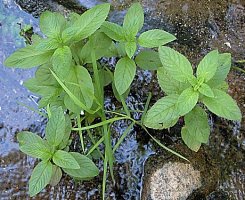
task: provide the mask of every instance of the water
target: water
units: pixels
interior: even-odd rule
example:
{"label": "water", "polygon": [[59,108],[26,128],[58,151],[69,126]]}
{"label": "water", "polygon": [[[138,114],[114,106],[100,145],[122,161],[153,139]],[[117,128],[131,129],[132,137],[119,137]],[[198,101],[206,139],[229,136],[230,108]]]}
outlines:
{"label": "water", "polygon": [[[27,192],[28,180],[36,161],[19,152],[16,140],[16,133],[21,130],[30,130],[42,134],[46,120],[17,103],[20,102],[36,108],[35,99],[23,86],[23,81],[33,76],[35,69],[30,70],[10,69],[3,66],[4,59],[16,49],[24,46],[24,41],[19,35],[19,23],[25,23],[33,25],[35,30],[38,31],[37,19],[23,11],[11,0],[0,0],[0,37],[1,41],[0,52],[0,168],[0,199],[29,199]],[[171,32],[181,39],[171,45],[184,53],[195,63],[211,48],[218,48],[222,51],[232,52],[234,59],[243,59],[245,54],[244,6],[241,2],[228,4],[224,1],[181,1],[177,0],[171,1],[149,1],[143,0],[146,20],[144,27],[145,30],[152,28],[161,28]],[[245,149],[244,128],[244,121],[240,124],[236,124],[214,117],[212,121],[214,130],[211,136],[209,145],[204,147],[204,151],[221,172],[220,176],[212,177],[217,184],[211,189],[214,191],[224,190],[230,198],[241,199],[245,196],[244,183],[244,153]],[[149,142],[149,136],[136,126],[124,141],[115,154],[116,161],[115,170],[116,184],[115,188],[108,178],[107,199],[127,200],[139,199],[142,182],[143,167],[146,159],[158,150],[154,143]],[[64,176],[60,184],[55,187],[49,187],[34,199],[100,199],[101,192],[102,172],[94,180],[81,184],[75,184],[68,176]],[[153,102],[162,94],[153,79],[154,75],[148,72],[138,71],[136,80],[133,84],[133,88],[127,100],[128,106],[132,109],[143,109],[149,90],[153,91]],[[234,72],[229,75],[230,93],[238,102],[244,114],[245,99],[244,75]],[[115,8],[110,16],[111,20],[121,23],[125,13],[125,9],[132,1],[109,1]],[[176,131],[168,132],[151,132],[163,142],[170,144],[181,141],[177,126]],[[129,122],[123,121],[114,124],[113,128],[114,144],[127,126]],[[118,106],[109,95],[107,99],[107,109],[114,109]],[[82,6],[90,7],[103,1],[86,1],[80,0]],[[74,142],[74,148],[79,149],[79,142]],[[141,113],[135,113],[134,117],[139,118]],[[102,169],[102,162],[97,162],[98,166]],[[196,154],[192,154],[194,160]]]}

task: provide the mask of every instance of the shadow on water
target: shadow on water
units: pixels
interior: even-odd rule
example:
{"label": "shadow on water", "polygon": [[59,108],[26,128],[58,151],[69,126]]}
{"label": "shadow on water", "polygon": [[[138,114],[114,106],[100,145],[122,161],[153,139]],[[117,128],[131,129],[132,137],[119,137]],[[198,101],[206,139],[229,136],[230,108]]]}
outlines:
{"label": "shadow on water", "polygon": [[[45,122],[41,117],[16,102],[20,102],[36,108],[35,99],[22,85],[23,81],[31,77],[35,70],[6,69],[3,65],[4,59],[16,49],[24,45],[24,41],[19,35],[19,23],[31,24],[38,32],[38,21],[30,15],[24,12],[11,0],[0,0],[0,89],[0,195],[0,199],[28,199],[27,184],[31,171],[35,164],[35,160],[19,152],[15,136],[19,130],[30,130],[42,134]],[[146,30],[152,28],[161,28],[173,33],[178,37],[178,41],[171,45],[186,55],[195,63],[212,48],[219,48],[222,52],[227,51],[232,53],[234,59],[244,59],[245,53],[245,11],[244,4],[238,1],[229,2],[225,1],[211,1],[169,0],[162,1],[148,0],[142,0],[145,12],[146,21],[144,26]],[[217,199],[217,192],[222,191],[228,194],[228,199],[242,199],[245,194],[244,184],[245,180],[244,163],[245,144],[244,133],[245,129],[244,118],[241,124],[231,123],[210,115],[212,122],[213,131],[208,145],[204,145],[200,153],[207,155],[206,167],[210,163],[210,170],[214,164],[218,174],[211,178],[215,184],[205,193],[205,188],[201,191],[208,195],[207,199]],[[115,154],[116,161],[115,172],[117,185],[113,187],[109,177],[108,182],[107,199],[126,200],[140,199],[140,191],[142,187],[142,176],[144,163],[151,154],[162,155],[161,150],[151,142],[145,133],[136,126],[127,137]],[[83,183],[76,183],[67,176],[63,177],[61,183],[55,187],[48,187],[34,199],[100,199],[102,176],[102,170],[100,176],[89,182]],[[162,95],[154,79],[155,76],[148,72],[138,71],[132,90],[127,100],[128,106],[134,110],[142,110],[149,90],[153,92],[153,102]],[[244,117],[245,109],[245,76],[232,70],[228,79],[230,87],[229,93],[237,100]],[[198,163],[198,154],[188,153],[181,141],[179,131],[180,124],[169,132],[153,132],[163,143],[170,144],[178,143],[185,154]],[[131,4],[131,0],[122,0],[118,1],[110,0],[114,7],[110,17],[112,21],[121,22],[126,8]],[[113,130],[114,144],[129,124],[125,121],[114,123]],[[108,96],[105,106],[109,109],[114,110],[118,105],[108,92]],[[95,1],[71,0],[78,3],[86,8],[105,1]],[[79,142],[74,141],[73,148],[79,149]],[[134,113],[136,119],[140,117],[140,113]],[[28,6],[29,1],[15,0],[19,2],[25,2]],[[102,169],[102,164],[98,160],[97,165]],[[30,12],[32,9],[23,8]],[[45,1],[38,1],[40,5]],[[50,7],[44,9],[53,9]],[[63,2],[59,0],[55,2]]]}

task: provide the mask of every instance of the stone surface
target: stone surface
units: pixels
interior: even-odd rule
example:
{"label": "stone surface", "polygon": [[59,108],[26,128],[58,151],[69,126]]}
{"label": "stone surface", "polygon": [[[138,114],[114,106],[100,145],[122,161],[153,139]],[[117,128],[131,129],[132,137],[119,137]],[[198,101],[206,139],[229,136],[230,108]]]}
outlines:
{"label": "stone surface", "polygon": [[147,194],[145,198],[142,198],[142,200],[146,200],[150,199],[155,200],[173,200],[186,199],[193,191],[201,186],[201,176],[199,171],[195,170],[191,164],[187,164],[178,162],[170,162],[165,164],[160,168],[155,171],[152,175],[150,179],[150,189],[149,194]]}

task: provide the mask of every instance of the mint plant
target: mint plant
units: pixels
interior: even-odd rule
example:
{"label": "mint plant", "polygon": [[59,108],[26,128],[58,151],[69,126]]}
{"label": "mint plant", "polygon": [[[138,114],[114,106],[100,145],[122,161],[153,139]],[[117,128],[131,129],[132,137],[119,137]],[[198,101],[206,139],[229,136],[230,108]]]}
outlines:
{"label": "mint plant", "polygon": [[144,125],[150,128],[157,129],[162,129],[171,127],[177,123],[178,119],[182,116],[184,116],[185,126],[183,127],[181,132],[182,138],[187,146],[197,152],[203,142],[207,144],[210,132],[207,115],[204,109],[205,107],[218,116],[231,120],[241,120],[241,113],[235,101],[226,93],[227,86],[225,79],[231,67],[231,55],[227,53],[220,54],[217,50],[212,51],[205,56],[198,65],[196,72],[196,76],[194,76],[192,66],[185,56],[170,48],[161,46],[163,47],[159,47],[159,54],[162,65],[157,71],[158,81],[162,89],[167,95],[156,102],[147,113],[144,121]]}
{"label": "mint plant", "polygon": [[[58,183],[64,171],[76,180],[86,180],[98,175],[98,170],[94,164],[88,157],[96,151],[104,161],[102,191],[102,199],[105,199],[106,181],[108,168],[113,182],[115,182],[113,173],[114,153],[135,124],[141,126],[157,144],[174,154],[186,160],[183,156],[166,147],[151,135],[146,127],[156,129],[170,128],[178,121],[179,117],[184,116],[185,125],[182,129],[182,137],[187,146],[193,150],[197,151],[202,143],[207,143],[210,130],[207,115],[203,108],[202,103],[212,112],[222,117],[233,120],[241,120],[241,114],[234,100],[224,91],[226,87],[225,78],[229,72],[231,59],[229,54],[219,54],[217,50],[210,52],[200,63],[194,76],[191,64],[184,56],[172,49],[163,45],[175,40],[175,36],[162,30],[154,29],[139,34],[144,24],[144,13],[140,3],[135,3],[129,9],[124,19],[122,26],[106,21],[110,8],[110,4],[100,4],[80,15],[72,12],[67,19],[58,13],[54,13],[47,11],[40,16],[40,28],[45,38],[38,35],[32,36],[30,45],[18,50],[5,60],[4,65],[10,67],[29,68],[38,66],[34,77],[24,82],[24,86],[41,97],[38,103],[40,108],[44,108],[48,114],[49,120],[47,125],[44,139],[31,132],[22,132],[17,135],[21,150],[28,155],[43,160],[34,168],[29,185],[29,192],[32,197],[42,190],[48,184],[54,185]],[[148,97],[141,120],[137,121],[131,117],[132,111],[127,107],[125,100],[130,90],[130,86],[135,76],[137,67],[146,70],[157,70],[158,82],[167,96],[157,101],[147,113],[151,97],[151,92]],[[115,111],[106,110],[104,106],[105,92],[104,87],[110,85],[116,98],[122,103],[122,107]],[[114,146],[112,145],[111,126],[117,120],[127,120],[131,122],[125,131]],[[70,136],[71,131],[78,133],[80,137],[82,152],[69,152]],[[115,57],[119,59],[114,70],[100,64],[99,60],[104,57]],[[91,130],[101,134],[99,138],[94,138]]]}
{"label": "mint plant", "polygon": [[68,147],[71,130],[72,127],[70,118],[68,115],[64,115],[64,110],[60,107],[59,107],[52,111],[45,132],[45,139],[43,139],[36,134],[31,132],[25,131],[18,133],[17,138],[20,145],[20,150],[24,153],[35,158],[42,159],[38,164],[33,170],[31,177],[29,181],[29,193],[31,197],[36,195],[38,193],[45,187],[49,184],[53,186],[58,184],[62,176],[62,171],[66,173],[75,179],[84,180],[97,176],[99,172],[98,168],[95,165],[90,159],[83,155],[79,153],[75,152],[70,152]]}

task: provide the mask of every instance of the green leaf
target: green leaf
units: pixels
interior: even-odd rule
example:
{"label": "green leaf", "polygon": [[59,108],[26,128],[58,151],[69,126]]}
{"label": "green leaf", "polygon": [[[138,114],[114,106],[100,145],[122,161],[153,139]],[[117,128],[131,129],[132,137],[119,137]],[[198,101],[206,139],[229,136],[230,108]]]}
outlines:
{"label": "green leaf", "polygon": [[165,31],[157,29],[153,29],[145,32],[141,34],[138,40],[140,46],[148,48],[152,48],[161,46],[166,44],[172,41],[176,40],[176,37],[173,35]]}
{"label": "green leaf", "polygon": [[97,32],[91,36],[93,42],[90,40],[84,45],[79,54],[79,57],[83,64],[88,63],[92,63],[91,54],[92,51],[95,51],[95,56],[96,60],[97,60],[103,57],[109,57],[114,56],[110,54],[110,46],[114,45],[111,39],[103,33],[101,32]]}
{"label": "green leaf", "polygon": [[69,115],[65,115],[65,133],[61,143],[58,148],[59,149],[64,149],[68,144],[70,137],[72,126],[71,120]]}
{"label": "green leaf", "polygon": [[193,137],[193,133],[191,133],[189,129],[187,128],[189,127],[183,127],[181,130],[181,136],[185,144],[192,150],[196,152],[200,149],[201,145],[201,142],[200,142]]}
{"label": "green leaf", "polygon": [[116,41],[124,41],[124,31],[122,27],[114,23],[109,22],[105,21],[102,25],[101,28],[102,32],[104,32],[107,36]]}
{"label": "green leaf", "polygon": [[52,166],[51,162],[48,162],[42,161],[35,167],[32,173],[31,177],[29,181],[29,193],[31,197],[35,196],[37,194],[48,185],[52,176]]}
{"label": "green leaf", "polygon": [[58,152],[57,150],[53,156],[53,162],[58,166],[63,168],[72,169],[80,169],[80,167],[78,163],[71,153],[65,152],[67,151],[58,150]]}
{"label": "green leaf", "polygon": [[145,117],[144,121],[144,125],[149,128],[157,129],[161,129],[168,128],[172,126],[177,122],[179,117],[178,113],[176,109],[176,104],[178,99],[178,95],[174,95],[174,94],[162,98],[155,103],[148,111]]}
{"label": "green leaf", "polygon": [[184,116],[185,126],[186,127],[187,127],[189,132],[191,135],[191,137],[198,141],[202,143],[207,143],[209,138],[210,132],[210,127],[208,122],[208,118],[207,114],[201,107],[197,106],[194,109],[186,115]]}
{"label": "green leaf", "polygon": [[122,58],[117,62],[115,71],[114,76],[115,86],[117,90],[120,95],[124,94],[130,86],[133,80],[136,73],[136,66],[134,61],[127,57],[123,58]]}
{"label": "green leaf", "polygon": [[123,27],[125,31],[127,36],[136,36],[136,34],[140,31],[143,26],[144,22],[144,12],[140,4],[141,3],[134,3],[128,10],[128,11],[124,19],[123,26]]}
{"label": "green leaf", "polygon": [[157,74],[158,82],[161,88],[167,95],[176,94],[180,95],[186,88],[190,87],[190,84],[188,83],[182,83],[178,81],[173,79],[166,71],[164,68],[165,67],[159,67],[157,71]]}
{"label": "green leaf", "polygon": [[[94,98],[94,88],[93,84],[92,79],[87,69],[81,66],[75,66],[71,67],[70,71],[65,83],[67,87],[79,100],[85,104],[87,108],[91,108],[93,104]],[[72,99],[68,94],[66,94],[64,100],[64,102],[68,109],[75,113],[80,113],[81,109]]]}
{"label": "green leaf", "polygon": [[38,85],[49,86],[53,86],[60,87],[58,83],[50,71],[50,68],[52,68],[51,64],[46,64],[44,65],[40,65],[42,66],[38,67],[37,71],[35,73],[35,77],[38,83]]}
{"label": "green leaf", "polygon": [[76,42],[88,37],[89,36],[93,34],[103,23],[107,17],[108,14],[110,9],[110,4],[106,3],[107,4],[102,4],[98,5],[87,11],[82,14],[77,21],[75,21],[73,25],[64,30],[62,34],[62,37],[65,43],[72,42]]}
{"label": "green leaf", "polygon": [[46,129],[46,138],[49,143],[54,146],[58,146],[62,141],[65,133],[65,119],[64,112],[62,108],[63,107],[58,107],[50,114],[52,114],[47,124]]}
{"label": "green leaf", "polygon": [[63,16],[59,13],[47,11],[46,11],[42,13],[40,17],[40,28],[43,33],[47,36],[53,38],[59,38],[60,35],[62,30],[63,30],[66,24],[66,20],[65,20],[64,16]]}
{"label": "green leaf", "polygon": [[197,71],[197,78],[204,78],[204,82],[206,82],[210,80],[215,74],[218,66],[219,54],[217,50],[212,50],[214,51],[209,52],[201,61],[198,66]]}
{"label": "green leaf", "polygon": [[158,53],[152,50],[143,50],[136,56],[135,61],[137,65],[138,66],[142,69],[147,70],[156,70],[162,66]]}
{"label": "green leaf", "polygon": [[59,42],[55,39],[51,38],[46,38],[48,39],[44,39],[39,42],[36,46],[35,48],[38,50],[44,51],[56,49],[60,46]]}
{"label": "green leaf", "polygon": [[52,151],[50,147],[47,142],[37,135],[33,133],[25,131],[18,133],[17,138],[18,141],[20,145],[20,150],[24,153],[32,157],[39,158],[43,160],[47,160],[51,158],[52,154]]}
{"label": "green leaf", "polygon": [[198,151],[201,145],[201,143],[207,143],[209,138],[210,132],[210,128],[208,122],[208,118],[206,113],[203,109],[198,106],[195,107],[195,108],[184,117],[185,123],[185,127],[182,128],[181,132],[182,138],[185,143],[188,147],[194,151]]}
{"label": "green leaf", "polygon": [[203,83],[202,83],[198,90],[200,93],[208,97],[212,97],[210,98],[214,97],[214,94],[212,90],[207,84]]}
{"label": "green leaf", "polygon": [[51,186],[55,186],[58,185],[58,184],[60,181],[62,177],[62,172],[60,168],[58,166],[52,165],[52,176],[49,183]]}
{"label": "green leaf", "polygon": [[235,120],[240,121],[242,117],[241,112],[235,101],[232,98],[232,97],[227,94],[223,91],[217,89],[213,89],[214,95],[215,96],[214,98],[206,97],[203,98],[203,102],[207,107],[210,111],[219,116],[230,120]]}
{"label": "green leaf", "polygon": [[159,48],[159,53],[160,59],[164,68],[171,77],[176,80],[180,82],[186,82],[193,76],[193,72],[192,67],[190,63],[185,56],[184,56],[178,52],[168,47],[162,46],[160,47]]}
{"label": "green leaf", "polygon": [[127,54],[129,58],[132,58],[134,55],[137,47],[136,42],[126,42],[125,45],[125,49]]}
{"label": "green leaf", "polygon": [[53,67],[53,69],[58,76],[63,79],[65,79],[69,73],[72,63],[72,54],[70,48],[66,46],[56,49],[51,59]]}
{"label": "green leaf", "polygon": [[224,54],[219,54],[219,63],[215,74],[207,83],[211,88],[216,87],[223,83],[227,76],[230,70],[231,66],[231,54],[229,53],[222,53]]}
{"label": "green leaf", "polygon": [[71,154],[75,160],[76,160],[80,167],[80,169],[71,169],[63,168],[64,172],[75,178],[84,179],[97,176],[99,174],[99,170],[91,160],[85,156],[82,155],[76,152],[70,152],[70,156]]}
{"label": "green leaf", "polygon": [[25,68],[30,68],[41,65],[49,61],[53,53],[53,51],[42,51],[38,50],[33,46],[27,46],[27,47],[19,49],[12,54],[5,60],[4,65],[8,67]]}
{"label": "green leaf", "polygon": [[180,95],[177,102],[177,111],[178,111],[180,116],[183,116],[189,112],[194,108],[198,101],[199,95],[198,91],[193,91],[195,90],[191,87],[185,89]]}
{"label": "green leaf", "polygon": [[101,83],[102,86],[104,87],[108,85],[112,82],[113,78],[113,76],[112,78],[110,72],[104,69],[100,69],[99,71],[99,75]]}

